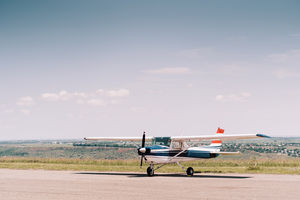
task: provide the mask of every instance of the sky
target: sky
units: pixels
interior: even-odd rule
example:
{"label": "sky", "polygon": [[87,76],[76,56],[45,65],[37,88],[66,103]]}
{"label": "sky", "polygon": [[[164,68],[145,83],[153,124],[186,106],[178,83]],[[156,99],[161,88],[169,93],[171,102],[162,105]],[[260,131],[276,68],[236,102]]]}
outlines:
{"label": "sky", "polygon": [[262,133],[274,136],[300,136],[300,2],[295,0],[279,1],[247,0],[196,0],[180,1],[176,0],[152,1],[141,0],[131,1],[107,0],[103,1],[53,0],[0,0],[0,140],[33,139],[55,139],[82,138],[88,136],[142,136],[143,131],[152,136],[189,135],[202,135],[215,134],[217,127],[225,128],[225,134]]}

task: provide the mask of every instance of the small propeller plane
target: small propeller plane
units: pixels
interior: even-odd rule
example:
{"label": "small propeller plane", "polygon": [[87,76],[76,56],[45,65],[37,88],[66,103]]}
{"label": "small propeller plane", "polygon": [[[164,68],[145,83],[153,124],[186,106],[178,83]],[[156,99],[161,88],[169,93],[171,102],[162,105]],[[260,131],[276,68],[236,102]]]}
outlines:
{"label": "small propeller plane", "polygon": [[[224,135],[224,129],[218,128],[216,135],[187,136],[156,137],[146,137],[144,131],[142,138],[142,144],[141,147],[138,147],[137,151],[141,158],[140,165],[142,168],[143,160],[150,165],[147,169],[148,176],[153,176],[155,171],[160,168],[167,164],[175,163],[179,166],[186,172],[188,176],[193,176],[195,170],[191,167],[185,168],[178,162],[191,161],[201,159],[207,159],[214,158],[220,155],[237,155],[241,152],[226,152],[220,151],[222,146],[222,141],[225,140],[255,139],[260,138],[270,138],[269,136],[262,134],[248,134],[228,135]],[[135,137],[86,137],[85,140],[110,141],[126,141],[133,142],[140,141],[141,138]],[[193,145],[188,145],[187,142],[192,142],[194,143],[208,140],[212,140],[210,145],[206,146],[200,146],[196,147]],[[145,141],[152,141],[152,146],[145,146]],[[154,165],[159,165],[155,169]]]}

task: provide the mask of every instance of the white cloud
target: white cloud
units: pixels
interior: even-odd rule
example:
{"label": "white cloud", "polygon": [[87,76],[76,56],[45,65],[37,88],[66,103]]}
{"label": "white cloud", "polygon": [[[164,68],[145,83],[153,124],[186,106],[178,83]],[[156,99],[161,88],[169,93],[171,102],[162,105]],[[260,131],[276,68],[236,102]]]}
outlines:
{"label": "white cloud", "polygon": [[26,97],[21,97],[17,102],[16,104],[19,106],[33,106],[35,103],[33,98],[29,96],[24,96]]}
{"label": "white cloud", "polygon": [[88,106],[89,105],[96,106],[105,106],[106,104],[103,100],[99,99],[91,99],[87,101]]}
{"label": "white cloud", "polygon": [[218,95],[217,94],[216,99],[217,101],[221,101],[225,98],[224,95],[220,95],[222,94]]}
{"label": "white cloud", "polygon": [[47,101],[73,101],[78,104],[84,105],[84,104],[88,105],[97,106],[105,106],[109,104],[116,104],[119,102],[114,98],[122,98],[126,97],[130,95],[130,91],[127,89],[121,89],[111,90],[99,89],[96,91],[88,93],[80,92],[68,92],[64,90],[61,91],[57,93],[45,93],[41,95],[41,99]]}
{"label": "white cloud", "polygon": [[95,94],[104,95],[104,93],[105,93],[103,89],[99,89],[95,92],[97,93]]}
{"label": "white cloud", "polygon": [[84,93],[75,92],[71,93],[70,93],[64,90],[63,90],[58,93],[43,93],[41,96],[41,98],[47,101],[58,101],[60,100],[65,101],[76,98],[86,98],[89,96]]}
{"label": "white cloud", "polygon": [[43,93],[41,96],[42,99],[49,101],[58,101],[59,99],[60,98],[58,94],[52,93]]}
{"label": "white cloud", "polygon": [[236,94],[232,94],[226,95],[222,94],[216,95],[215,100],[221,102],[237,102],[246,101],[250,96],[251,98],[251,93],[245,92],[241,92],[243,93]]}
{"label": "white cloud", "polygon": [[76,97],[87,98],[88,96],[88,95],[82,92],[75,92],[70,94],[74,97]]}
{"label": "white cloud", "polygon": [[273,74],[279,79],[292,78],[296,78],[300,77],[300,73],[296,72],[293,72],[286,69],[278,69],[274,71]]}
{"label": "white cloud", "polygon": [[31,111],[27,109],[22,109],[19,111],[25,115],[30,115],[31,113]]}
{"label": "white cloud", "polygon": [[73,94],[71,93],[66,92],[68,91],[63,90],[64,91],[60,91],[58,94],[58,95],[60,99],[61,100],[65,101],[70,100],[73,96]]}
{"label": "white cloud", "polygon": [[111,90],[107,91],[107,95],[110,97],[124,97],[129,96],[130,93],[129,90],[125,89],[121,89],[117,90]]}
{"label": "white cloud", "polygon": [[150,70],[146,71],[147,73],[154,74],[185,74],[191,72],[191,70],[189,68],[185,67],[170,67],[168,68],[163,68]]}

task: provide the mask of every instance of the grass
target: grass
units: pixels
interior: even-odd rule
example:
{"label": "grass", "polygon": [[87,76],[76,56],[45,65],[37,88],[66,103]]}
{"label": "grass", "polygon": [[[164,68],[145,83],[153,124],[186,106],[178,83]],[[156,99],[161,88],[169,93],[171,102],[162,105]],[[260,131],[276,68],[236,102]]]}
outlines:
{"label": "grass", "polygon": [[[106,160],[84,159],[46,158],[31,158],[9,157],[2,157],[0,160],[0,168],[17,169],[32,169],[55,170],[65,170],[88,171],[107,171],[130,172],[144,172],[148,166],[146,163],[141,170],[139,166],[139,160]],[[182,163],[185,167],[192,166],[196,172],[207,173],[252,173],[275,174],[300,174],[300,159],[255,159],[241,160],[233,159],[235,160],[210,159],[212,160],[204,160]],[[182,173],[182,169],[175,164],[169,164],[158,170],[159,172],[178,173]]]}

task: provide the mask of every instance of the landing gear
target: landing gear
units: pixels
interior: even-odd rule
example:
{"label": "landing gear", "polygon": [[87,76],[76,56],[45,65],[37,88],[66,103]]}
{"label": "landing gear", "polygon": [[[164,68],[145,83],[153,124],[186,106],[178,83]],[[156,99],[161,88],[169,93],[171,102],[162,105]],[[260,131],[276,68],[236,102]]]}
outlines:
{"label": "landing gear", "polygon": [[193,176],[194,172],[194,169],[191,167],[189,167],[186,171],[187,175],[189,176]]}
{"label": "landing gear", "polygon": [[148,167],[147,170],[147,175],[149,176],[153,176],[154,174],[154,170],[152,165]]}
{"label": "landing gear", "polygon": [[[154,163],[151,163],[149,167],[147,169],[147,175],[150,176],[154,176],[154,171],[155,171],[165,165],[166,165],[166,163],[159,166],[154,169]],[[185,172],[186,170],[187,175],[189,176],[193,176],[194,174],[194,169],[192,167],[188,167],[187,169],[184,167],[178,162],[176,162],[177,165],[181,167]]]}
{"label": "landing gear", "polygon": [[185,166],[184,168],[179,162],[176,162],[177,165],[181,167],[185,172],[186,170],[187,175],[189,176],[193,176],[194,172],[194,169],[191,167],[190,167],[186,169],[185,170]]}

